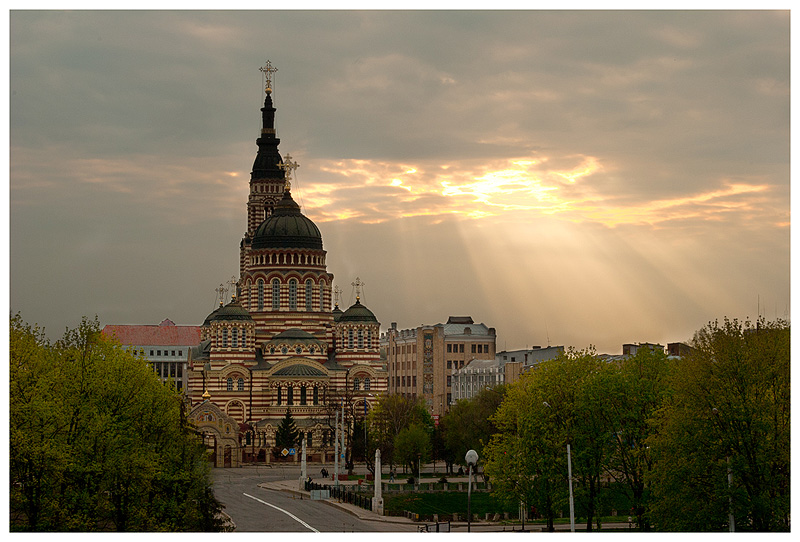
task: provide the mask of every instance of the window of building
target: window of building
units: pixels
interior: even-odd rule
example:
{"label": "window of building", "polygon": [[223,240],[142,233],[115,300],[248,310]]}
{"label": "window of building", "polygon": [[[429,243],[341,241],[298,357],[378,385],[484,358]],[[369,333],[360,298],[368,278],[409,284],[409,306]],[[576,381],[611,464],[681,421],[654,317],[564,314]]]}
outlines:
{"label": "window of building", "polygon": [[183,356],[182,351],[183,350],[179,350],[178,353],[179,356]]}
{"label": "window of building", "polygon": [[307,440],[306,444],[308,448],[311,448],[313,445],[313,437],[312,439],[313,432],[309,431],[306,436],[307,436]]}
{"label": "window of building", "polygon": [[182,370],[183,364],[180,363],[175,365],[177,365],[177,376],[178,378],[182,378]]}
{"label": "window of building", "polygon": [[471,347],[471,353],[476,353],[477,344],[472,344]]}
{"label": "window of building", "polygon": [[449,374],[446,378],[446,385],[447,387],[451,387],[451,377]]}
{"label": "window of building", "polygon": [[405,387],[406,385],[406,377],[403,375],[401,378],[401,387]]}
{"label": "window of building", "polygon": [[448,344],[447,347],[447,351],[448,353],[452,353],[452,346],[453,346],[452,344]]}
{"label": "window of building", "polygon": [[306,405],[307,403],[307,390],[305,385],[301,385],[300,390],[300,404],[302,405]]}
{"label": "window of building", "polygon": [[271,307],[273,311],[278,311],[280,307],[280,283],[279,279],[275,278],[272,281]]}
{"label": "window of building", "polygon": [[373,346],[372,331],[370,328],[367,333],[367,346],[368,348],[372,348]]}
{"label": "window of building", "polygon": [[370,391],[370,377],[369,379],[368,377],[364,379],[364,391]]}
{"label": "window of building", "polygon": [[150,350],[150,355],[151,357],[154,356],[154,350]]}
{"label": "window of building", "polygon": [[289,308],[292,312],[297,310],[297,280],[292,278],[289,282]]}
{"label": "window of building", "polygon": [[263,279],[258,279],[257,284],[257,311],[264,311],[264,283]]}
{"label": "window of building", "polygon": [[282,389],[283,388],[279,387],[277,389],[277,405],[282,405]]}
{"label": "window of building", "polygon": [[221,346],[226,349],[229,345],[228,344],[228,332],[227,328],[223,328],[222,333],[222,344]]}
{"label": "window of building", "polygon": [[459,345],[459,353],[464,353],[464,344],[462,343],[460,344]]}
{"label": "window of building", "polygon": [[161,350],[157,350],[157,356],[161,356]]}
{"label": "window of building", "polygon": [[348,333],[348,348],[352,349],[354,346],[354,337],[353,330],[349,328]]}
{"label": "window of building", "polygon": [[357,336],[358,344],[358,348],[363,350],[364,346],[364,340],[363,331],[362,329],[358,329]]}
{"label": "window of building", "polygon": [[244,391],[244,380],[243,378],[239,378],[237,381],[237,390],[240,391]]}
{"label": "window of building", "polygon": [[314,386],[313,391],[313,405],[318,405],[319,400],[318,387],[316,386]]}
{"label": "window of building", "polygon": [[293,389],[291,386],[287,388],[287,405],[293,405]]}
{"label": "window of building", "polygon": [[313,285],[311,279],[307,279],[305,283],[305,310],[311,313],[312,309]]}
{"label": "window of building", "polygon": [[227,377],[227,391],[233,391],[233,380],[230,376],[228,379]]}
{"label": "window of building", "polygon": [[359,378],[354,378],[353,383],[353,391],[357,391],[359,390],[360,382]]}
{"label": "window of building", "polygon": [[452,369],[452,360],[447,360],[447,369]]}
{"label": "window of building", "polygon": [[233,328],[232,333],[232,344],[233,348],[238,348],[238,328]]}
{"label": "window of building", "polygon": [[415,389],[417,385],[417,377],[415,376],[413,376],[413,383],[412,385]]}

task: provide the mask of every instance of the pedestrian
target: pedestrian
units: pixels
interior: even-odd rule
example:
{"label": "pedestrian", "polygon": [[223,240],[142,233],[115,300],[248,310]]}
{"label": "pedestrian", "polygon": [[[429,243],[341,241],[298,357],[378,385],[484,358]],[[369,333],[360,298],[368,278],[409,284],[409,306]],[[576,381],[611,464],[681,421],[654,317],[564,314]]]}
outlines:
{"label": "pedestrian", "polygon": [[394,482],[394,470],[392,469],[390,469],[390,482]]}

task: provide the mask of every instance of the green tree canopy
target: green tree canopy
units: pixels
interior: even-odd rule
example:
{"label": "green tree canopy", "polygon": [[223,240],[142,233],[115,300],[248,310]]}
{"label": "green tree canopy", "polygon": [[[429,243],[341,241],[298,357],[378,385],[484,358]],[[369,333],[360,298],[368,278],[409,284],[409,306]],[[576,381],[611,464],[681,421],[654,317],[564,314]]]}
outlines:
{"label": "green tree canopy", "polygon": [[12,530],[51,531],[202,531],[221,530],[220,503],[213,497],[205,449],[185,419],[181,396],[170,387],[163,385],[145,361],[128,353],[119,344],[100,335],[98,322],[84,319],[78,329],[68,330],[60,341],[51,345],[38,328],[29,326],[17,315],[10,319],[10,497]]}
{"label": "green tree canopy", "polygon": [[419,476],[418,465],[426,463],[431,459],[431,432],[429,427],[421,425],[417,423],[413,423],[408,427],[402,429],[395,438],[394,445],[394,453],[396,461],[400,464],[406,465]]}
{"label": "green tree canopy", "polygon": [[375,406],[368,414],[369,431],[373,444],[380,448],[383,460],[391,465],[398,461],[394,455],[395,440],[401,431],[414,423],[426,428],[433,428],[433,421],[421,399],[415,399],[398,394],[388,394],[380,396]]}
{"label": "green tree canopy", "polygon": [[655,464],[650,477],[654,492],[651,507],[654,520],[660,530],[696,531],[707,530],[728,530],[729,513],[733,513],[736,530],[767,531],[789,531],[790,462],[790,327],[788,322],[759,320],[755,323],[724,319],[722,323],[712,322],[696,333],[693,353],[679,362],[669,384],[675,391],[654,419],[658,430],[648,441],[652,447]]}
{"label": "green tree canopy", "polygon": [[458,400],[443,417],[440,422],[442,429],[444,443],[449,455],[453,457],[455,462],[461,465],[466,465],[465,455],[468,450],[473,449],[478,453],[479,457],[483,457],[483,448],[497,430],[493,417],[503,399],[506,389],[504,385],[499,385],[494,387],[481,389],[473,398]]}

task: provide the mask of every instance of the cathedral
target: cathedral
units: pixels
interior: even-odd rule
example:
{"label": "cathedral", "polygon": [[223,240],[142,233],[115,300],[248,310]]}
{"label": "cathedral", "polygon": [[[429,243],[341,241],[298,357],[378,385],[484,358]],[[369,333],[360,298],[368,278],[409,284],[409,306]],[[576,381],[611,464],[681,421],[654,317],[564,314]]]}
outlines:
{"label": "cathedral", "polygon": [[216,466],[237,466],[244,462],[297,461],[300,450],[276,447],[276,431],[289,411],[298,427],[310,461],[333,462],[335,425],[338,413],[343,413],[348,426],[364,417],[376,399],[389,388],[385,365],[380,362],[379,323],[374,314],[360,301],[360,279],[355,280],[356,302],[343,312],[334,301],[333,275],[327,271],[322,235],[314,222],[303,214],[291,193],[291,177],[297,165],[288,154],[282,159],[275,127],[275,110],[272,97],[272,76],[276,69],[268,62],[261,70],[266,77],[264,106],[261,110],[262,126],[249,184],[246,231],[240,244],[239,277],[231,286],[232,299],[226,305],[224,301],[202,322],[200,343],[189,351],[187,396],[191,406],[188,417],[202,435]]}

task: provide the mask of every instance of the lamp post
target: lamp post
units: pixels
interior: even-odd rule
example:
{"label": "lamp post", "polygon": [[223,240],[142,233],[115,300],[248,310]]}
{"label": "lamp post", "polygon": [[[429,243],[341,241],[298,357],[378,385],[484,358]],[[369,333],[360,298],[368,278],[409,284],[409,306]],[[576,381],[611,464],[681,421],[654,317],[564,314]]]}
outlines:
{"label": "lamp post", "polygon": [[[569,490],[570,521],[571,532],[575,532],[574,498],[573,493],[571,458],[571,447],[568,441],[567,446],[568,474]],[[547,408],[552,410],[551,405],[546,401],[542,404]],[[556,412],[556,416],[563,425],[563,421],[560,419],[560,415]]]}
{"label": "lamp post", "polygon": [[466,454],[465,458],[467,462],[468,466],[468,509],[467,513],[468,525],[468,532],[471,532],[471,496],[472,474],[472,468],[477,464],[478,456],[477,451],[470,449]]}

